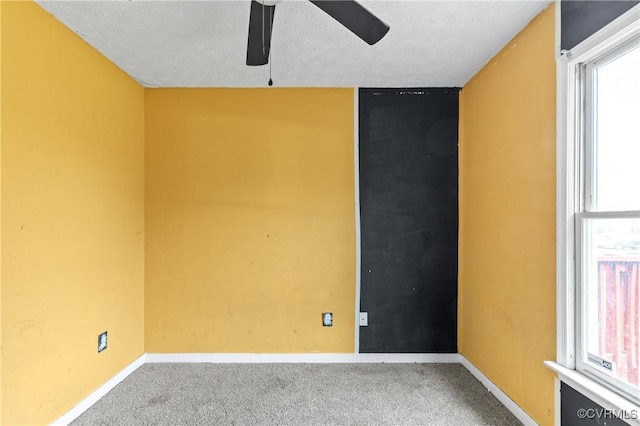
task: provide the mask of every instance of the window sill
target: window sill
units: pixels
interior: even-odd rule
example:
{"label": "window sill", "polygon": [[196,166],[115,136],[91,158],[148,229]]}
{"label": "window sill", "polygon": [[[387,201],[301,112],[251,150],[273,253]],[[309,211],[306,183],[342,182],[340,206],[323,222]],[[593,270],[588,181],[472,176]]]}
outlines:
{"label": "window sill", "polygon": [[569,385],[599,405],[608,410],[621,412],[621,411],[628,413],[623,420],[631,425],[636,425],[640,426],[640,406],[592,380],[578,372],[551,361],[545,361],[544,364],[556,373],[561,381]]}

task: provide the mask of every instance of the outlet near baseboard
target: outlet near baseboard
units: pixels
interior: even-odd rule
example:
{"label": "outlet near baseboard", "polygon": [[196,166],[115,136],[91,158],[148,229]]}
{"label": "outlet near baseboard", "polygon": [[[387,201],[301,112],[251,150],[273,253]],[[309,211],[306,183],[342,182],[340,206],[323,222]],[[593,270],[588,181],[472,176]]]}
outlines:
{"label": "outlet near baseboard", "polygon": [[107,331],[105,331],[98,336],[98,354],[107,348]]}
{"label": "outlet near baseboard", "polygon": [[362,326],[368,326],[368,312],[360,312],[359,315],[359,325]]}
{"label": "outlet near baseboard", "polygon": [[327,327],[331,327],[333,324],[333,314],[330,312],[324,312],[322,315],[322,320],[323,326]]}

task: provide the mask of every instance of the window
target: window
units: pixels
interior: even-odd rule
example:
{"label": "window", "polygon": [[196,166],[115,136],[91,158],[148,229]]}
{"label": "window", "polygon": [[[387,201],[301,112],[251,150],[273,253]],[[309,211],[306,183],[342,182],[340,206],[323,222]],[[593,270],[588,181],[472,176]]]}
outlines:
{"label": "window", "polygon": [[638,289],[640,270],[640,218],[620,213],[609,215],[582,214],[579,221],[581,229],[578,235],[578,262],[580,269],[576,275],[579,279],[577,307],[579,312],[576,369],[615,389],[638,402],[640,392],[638,373],[638,344],[639,340],[638,320],[639,316]]}
{"label": "window", "polygon": [[577,313],[576,369],[640,402],[639,370],[640,346],[640,93],[640,37],[634,37],[607,50],[579,67],[581,87],[578,93],[584,107],[582,121],[584,125],[578,148],[582,150],[580,174],[581,200],[577,217],[576,245]]}
{"label": "window", "polygon": [[565,70],[567,74],[566,139],[564,186],[560,185],[561,190],[566,190],[559,207],[566,215],[559,215],[559,230],[565,229],[564,275],[560,272],[559,283],[565,287],[564,301],[569,308],[564,311],[565,329],[559,328],[565,340],[565,364],[636,404],[640,402],[640,104],[640,24],[637,18],[615,32],[572,50]]}

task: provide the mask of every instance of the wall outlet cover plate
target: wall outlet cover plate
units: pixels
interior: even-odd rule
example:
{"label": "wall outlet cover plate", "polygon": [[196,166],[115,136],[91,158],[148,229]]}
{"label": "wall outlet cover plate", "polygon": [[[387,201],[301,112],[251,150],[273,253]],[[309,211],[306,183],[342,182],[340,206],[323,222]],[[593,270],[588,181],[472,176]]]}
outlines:
{"label": "wall outlet cover plate", "polygon": [[331,327],[333,323],[333,314],[330,312],[325,312],[322,314],[322,318],[323,326],[327,327]]}
{"label": "wall outlet cover plate", "polygon": [[360,312],[359,315],[359,325],[362,326],[368,326],[368,312]]}
{"label": "wall outlet cover plate", "polygon": [[98,354],[107,348],[107,332],[105,331],[98,336]]}

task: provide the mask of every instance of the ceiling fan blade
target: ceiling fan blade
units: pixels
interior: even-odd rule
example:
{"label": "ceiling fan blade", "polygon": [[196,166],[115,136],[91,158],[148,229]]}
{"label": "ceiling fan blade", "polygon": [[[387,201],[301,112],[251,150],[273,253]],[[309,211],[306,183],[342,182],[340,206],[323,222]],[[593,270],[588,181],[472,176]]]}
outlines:
{"label": "ceiling fan blade", "polygon": [[390,27],[357,2],[352,0],[309,0],[314,4],[370,45],[375,44],[386,35]]}
{"label": "ceiling fan blade", "polygon": [[249,26],[248,33],[247,56],[247,65],[252,66],[264,65],[268,64],[272,32],[273,18],[275,10],[275,6],[269,6],[261,4],[254,0],[252,0],[251,4]]}

